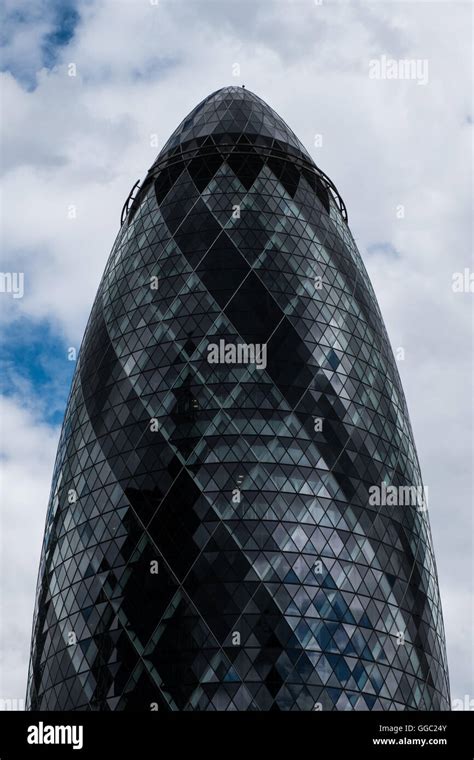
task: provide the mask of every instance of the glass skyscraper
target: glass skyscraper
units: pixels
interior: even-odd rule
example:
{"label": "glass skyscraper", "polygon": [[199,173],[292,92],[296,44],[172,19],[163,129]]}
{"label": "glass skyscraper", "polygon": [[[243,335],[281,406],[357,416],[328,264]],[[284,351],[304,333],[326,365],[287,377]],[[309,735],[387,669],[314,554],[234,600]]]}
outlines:
{"label": "glass skyscraper", "polygon": [[337,190],[282,119],[258,97],[242,87],[225,87],[206,98],[180,124],[124,207],[120,232],[111,252],[86,329],[65,415],[54,472],[39,574],[27,698],[28,709],[63,710],[449,710],[449,688],[442,617],[429,523],[424,502],[401,502],[385,494],[422,490],[422,480],[402,387],[376,298],[347,222],[346,208]]}

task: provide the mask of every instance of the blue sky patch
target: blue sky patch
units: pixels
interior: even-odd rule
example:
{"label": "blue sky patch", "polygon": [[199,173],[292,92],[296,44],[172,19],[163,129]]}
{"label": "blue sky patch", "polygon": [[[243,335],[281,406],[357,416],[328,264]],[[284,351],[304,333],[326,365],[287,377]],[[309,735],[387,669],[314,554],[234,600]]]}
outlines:
{"label": "blue sky patch", "polygon": [[23,316],[10,325],[3,337],[0,366],[0,392],[6,396],[24,397],[42,411],[43,420],[48,424],[57,425],[61,423],[76,362],[68,360],[68,345],[46,320],[37,322]]}
{"label": "blue sky patch", "polygon": [[40,0],[31,4],[26,4],[21,8],[16,8],[5,14],[0,39],[2,55],[1,71],[9,71],[28,91],[36,88],[36,77],[38,70],[44,67],[50,69],[56,64],[61,50],[73,37],[80,18],[76,0]]}

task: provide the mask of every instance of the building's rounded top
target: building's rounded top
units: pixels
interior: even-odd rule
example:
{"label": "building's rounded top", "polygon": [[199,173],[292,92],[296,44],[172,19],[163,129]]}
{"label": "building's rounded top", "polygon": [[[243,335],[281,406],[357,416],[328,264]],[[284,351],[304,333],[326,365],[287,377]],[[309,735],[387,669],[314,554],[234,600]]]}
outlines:
{"label": "building's rounded top", "polygon": [[228,135],[232,140],[241,135],[249,137],[254,136],[269,143],[276,141],[276,146],[301,155],[311,161],[309,154],[290,128],[275,111],[256,95],[242,86],[228,86],[220,89],[209,95],[193,109],[172,134],[160,153],[160,158],[177,148],[184,147],[192,141],[212,136],[216,138]]}
{"label": "building's rounded top", "polygon": [[[260,98],[243,86],[231,86],[219,89],[200,102],[180,124],[165,144],[150,168],[142,185],[136,182],[123,206],[121,222],[132,219],[151,184],[161,171],[172,172],[165,180],[165,184],[172,181],[173,172],[183,163],[213,157],[221,161],[227,160],[230,155],[244,155],[280,161],[280,171],[284,161],[298,167],[298,171],[302,171],[314,191],[321,194],[329,214],[330,197],[347,223],[347,212],[343,201],[331,179],[316,165],[308,152],[291,129],[277,113]],[[212,160],[206,170],[216,162]]]}

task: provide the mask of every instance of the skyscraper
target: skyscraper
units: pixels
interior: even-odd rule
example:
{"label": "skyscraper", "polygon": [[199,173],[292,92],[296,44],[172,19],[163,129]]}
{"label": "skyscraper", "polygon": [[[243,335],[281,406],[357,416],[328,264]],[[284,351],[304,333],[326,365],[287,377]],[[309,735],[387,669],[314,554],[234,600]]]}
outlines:
{"label": "skyscraper", "polygon": [[385,495],[423,488],[401,383],[375,295],[348,226],[345,205],[331,180],[319,169],[289,127],[268,105],[246,89],[228,86],[207,97],[180,124],[123,208],[121,229],[113,246],[85,333],[64,420],[54,472],[39,575],[28,688],[29,709],[158,710],[449,710],[449,689],[441,608],[428,518],[424,503],[400,502]]}

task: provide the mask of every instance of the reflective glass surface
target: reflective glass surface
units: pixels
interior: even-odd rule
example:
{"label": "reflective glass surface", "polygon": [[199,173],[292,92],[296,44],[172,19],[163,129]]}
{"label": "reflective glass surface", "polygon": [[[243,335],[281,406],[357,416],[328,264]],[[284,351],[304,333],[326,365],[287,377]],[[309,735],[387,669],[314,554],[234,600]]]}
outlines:
{"label": "reflective glass surface", "polygon": [[[225,88],[205,99],[181,124],[157,158],[130,207],[109,258],[85,333],[65,415],[52,483],[39,576],[27,700],[29,709],[132,710],[449,710],[449,690],[441,606],[427,512],[414,506],[370,505],[369,488],[382,484],[422,486],[421,476],[402,387],[374,292],[347,223],[343,200],[289,128],[261,99],[243,88]],[[209,362],[209,345],[266,346],[265,363]]]}

